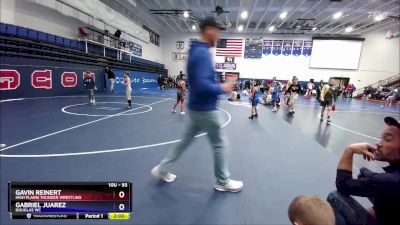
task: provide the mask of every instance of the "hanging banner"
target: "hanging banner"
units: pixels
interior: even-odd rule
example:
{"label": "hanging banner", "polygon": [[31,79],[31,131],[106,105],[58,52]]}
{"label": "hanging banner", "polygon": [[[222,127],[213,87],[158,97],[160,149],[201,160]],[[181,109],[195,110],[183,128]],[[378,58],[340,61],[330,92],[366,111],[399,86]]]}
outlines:
{"label": "hanging banner", "polygon": [[263,53],[264,55],[268,55],[271,54],[273,46],[273,41],[271,40],[264,40],[263,43]]}
{"label": "hanging banner", "polygon": [[215,69],[222,70],[236,70],[236,63],[216,63],[215,65]]}
{"label": "hanging banner", "polygon": [[282,49],[283,41],[281,40],[274,40],[273,43],[273,47],[272,54],[276,55],[280,55],[282,53]]}
{"label": "hanging banner", "polygon": [[306,56],[310,56],[312,51],[312,46],[313,42],[311,41],[304,41],[303,50],[302,55]]}
{"label": "hanging banner", "polygon": [[263,43],[262,38],[246,38],[245,43],[245,49],[244,58],[261,58],[262,56],[262,47]]}
{"label": "hanging banner", "polygon": [[294,56],[298,56],[301,55],[302,48],[303,44],[303,41],[301,40],[294,40],[293,49],[292,53]]}
{"label": "hanging banner", "polygon": [[292,51],[293,41],[294,40],[284,40],[283,43],[283,49],[282,54],[286,56],[290,55]]}

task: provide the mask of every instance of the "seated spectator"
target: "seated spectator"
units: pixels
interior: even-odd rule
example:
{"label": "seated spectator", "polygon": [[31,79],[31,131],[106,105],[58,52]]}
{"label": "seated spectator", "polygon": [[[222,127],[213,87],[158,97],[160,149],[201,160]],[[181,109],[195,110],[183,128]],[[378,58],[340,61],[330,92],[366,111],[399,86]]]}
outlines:
{"label": "seated spectator", "polygon": [[335,218],[334,213],[329,203],[316,196],[297,196],[291,203],[289,207],[288,212],[289,218],[292,224],[297,225],[335,225]]}
{"label": "seated spectator", "polygon": [[394,91],[393,89],[393,93],[392,91],[387,98],[387,102],[390,107],[391,105],[392,107],[393,103],[400,101],[400,94],[398,90],[399,89],[395,89]]}
{"label": "seated spectator", "polygon": [[247,88],[243,90],[242,93],[243,96],[249,96],[249,90]]}
{"label": "seated spectator", "polygon": [[[381,137],[374,146],[367,143],[352,144],[346,148],[340,160],[337,170],[336,185],[337,191],[330,193],[327,199],[334,211],[336,219],[336,224],[377,224],[381,225],[392,224],[400,224],[400,124],[397,120],[391,117],[386,117],[384,120],[387,126],[383,131]],[[358,154],[363,156],[365,160],[377,160],[389,163],[389,166],[383,168],[385,172],[381,173],[373,172],[366,168],[361,168],[357,179],[353,179],[353,156]],[[356,196],[367,197],[372,201],[373,207],[367,210],[363,207],[350,195]]]}

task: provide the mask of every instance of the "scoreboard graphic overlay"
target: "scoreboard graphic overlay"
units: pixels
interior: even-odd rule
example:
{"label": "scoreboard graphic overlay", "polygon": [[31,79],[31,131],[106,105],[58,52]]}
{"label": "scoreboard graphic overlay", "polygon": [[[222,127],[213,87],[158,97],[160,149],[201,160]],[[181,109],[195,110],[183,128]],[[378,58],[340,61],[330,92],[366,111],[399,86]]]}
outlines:
{"label": "scoreboard graphic overlay", "polygon": [[8,186],[9,196],[8,213],[9,211],[11,219],[112,219],[129,219],[132,211],[132,183],[128,182],[9,182]]}

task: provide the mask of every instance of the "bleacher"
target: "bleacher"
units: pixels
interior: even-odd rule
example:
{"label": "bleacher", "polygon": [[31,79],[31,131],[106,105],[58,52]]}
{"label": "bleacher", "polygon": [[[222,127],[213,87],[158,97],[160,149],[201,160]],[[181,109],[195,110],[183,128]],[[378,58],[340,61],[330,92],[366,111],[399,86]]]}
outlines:
{"label": "bleacher", "polygon": [[51,60],[63,61],[80,63],[92,65],[100,65],[105,66],[109,65],[124,69],[130,69],[140,71],[164,74],[165,72],[164,65],[159,63],[126,54],[127,53],[122,54],[121,60],[118,60],[118,54],[117,50],[100,46],[93,43],[87,43],[87,53],[86,50],[86,43],[82,41],[67,38],[31,29],[10,24],[0,23],[0,51],[1,55],[20,57],[39,58]]}

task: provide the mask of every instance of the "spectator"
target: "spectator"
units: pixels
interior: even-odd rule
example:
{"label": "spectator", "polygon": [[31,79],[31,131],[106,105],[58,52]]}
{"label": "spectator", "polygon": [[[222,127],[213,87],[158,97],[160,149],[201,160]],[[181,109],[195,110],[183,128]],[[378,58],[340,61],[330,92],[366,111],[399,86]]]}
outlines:
{"label": "spectator", "polygon": [[312,92],[314,88],[314,83],[310,81],[307,85],[307,87],[305,96],[312,96]]}
{"label": "spectator", "polygon": [[390,106],[394,105],[392,104],[398,101],[400,101],[400,94],[398,90],[399,89],[396,89],[392,92],[391,92],[387,98],[387,102],[389,106]]}
{"label": "spectator", "polygon": [[110,81],[110,90],[113,95],[114,93],[114,89],[115,79],[115,75],[111,68],[107,67],[105,69],[106,74],[107,72],[109,83]]}
{"label": "spectator", "polygon": [[[400,210],[400,123],[395,119],[387,116],[384,120],[387,126],[382,132],[381,137],[375,145],[364,143],[353,144],[348,146],[345,150],[340,160],[337,170],[336,183],[337,191],[331,193],[327,198],[334,210],[336,218],[336,224],[377,224],[381,225],[392,224],[400,224],[400,218],[399,214]],[[365,160],[377,160],[389,163],[389,166],[383,168],[385,172],[381,173],[373,172],[366,168],[361,168],[357,179],[353,179],[353,159],[354,155],[362,155]],[[349,195],[365,197],[372,199],[373,206],[368,211],[364,208],[354,199]]]}
{"label": "spectator", "polygon": [[93,73],[89,71],[86,71],[87,77],[83,80],[83,84],[85,85],[86,90],[88,90],[88,93],[89,101],[91,105],[95,105],[95,99],[94,90],[96,89],[95,82],[93,77]]}
{"label": "spectator", "polygon": [[163,89],[163,79],[161,74],[157,79],[157,82],[159,86],[161,92]]}
{"label": "spectator", "polygon": [[335,225],[335,218],[333,210],[329,204],[329,203],[316,196],[297,196],[291,203],[288,210],[288,215],[290,220],[292,224],[297,225]]}
{"label": "spectator", "polygon": [[317,97],[316,95],[316,97],[318,101],[320,101],[320,97],[321,91],[324,86],[324,83],[322,79],[316,88]]}

